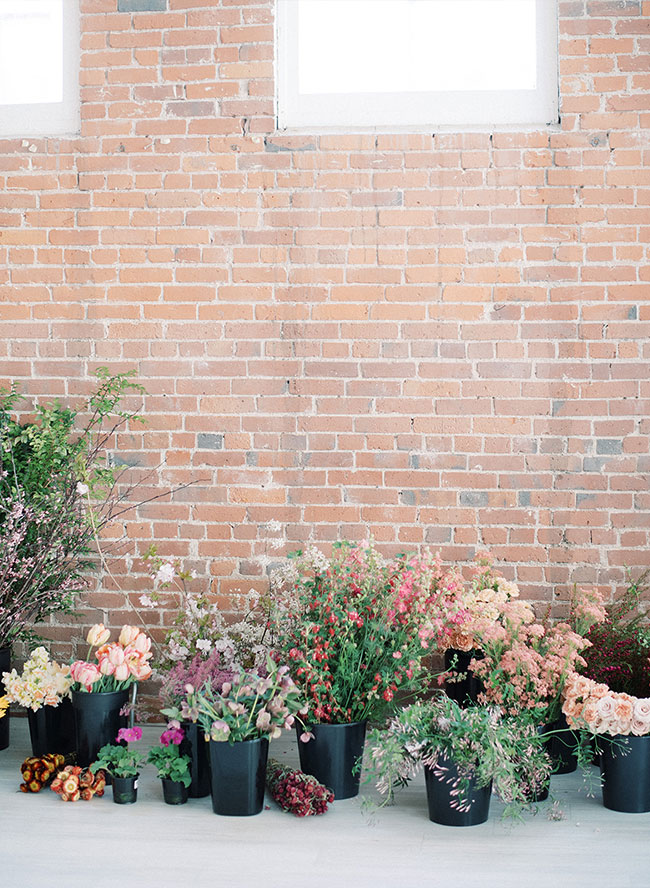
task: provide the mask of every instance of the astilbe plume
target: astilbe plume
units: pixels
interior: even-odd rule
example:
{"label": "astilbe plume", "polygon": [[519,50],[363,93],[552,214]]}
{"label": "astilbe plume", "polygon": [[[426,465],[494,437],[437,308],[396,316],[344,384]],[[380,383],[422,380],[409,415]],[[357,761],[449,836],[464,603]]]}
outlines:
{"label": "astilbe plume", "polygon": [[163,681],[158,695],[165,707],[178,706],[186,694],[185,688],[188,684],[197,689],[202,688],[209,680],[214,691],[220,692],[224,683],[233,681],[234,673],[231,669],[224,668],[220,652],[213,649],[207,657],[197,653],[189,662],[179,662],[164,675]]}
{"label": "astilbe plume", "polygon": [[317,815],[325,813],[329,804],[334,801],[334,795],[332,791],[318,782],[315,777],[281,764],[274,759],[270,759],[267,766],[266,786],[271,796],[281,809],[298,817]]}

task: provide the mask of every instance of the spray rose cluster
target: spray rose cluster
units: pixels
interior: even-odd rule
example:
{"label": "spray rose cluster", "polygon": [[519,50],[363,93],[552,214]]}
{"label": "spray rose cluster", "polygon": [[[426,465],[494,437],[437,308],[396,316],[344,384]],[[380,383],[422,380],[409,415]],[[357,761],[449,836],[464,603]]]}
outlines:
{"label": "spray rose cluster", "polygon": [[86,640],[90,646],[89,654],[96,647],[95,657],[97,662],[76,660],[69,669],[74,684],[72,690],[82,690],[88,692],[103,692],[123,690],[135,681],[148,679],[153,673],[148,661],[152,658],[151,647],[151,639],[137,627],[124,625],[117,642],[109,643],[110,631],[100,623],[91,627]]}
{"label": "spray rose cluster", "polygon": [[8,702],[21,705],[35,712],[45,705],[56,706],[65,698],[69,696],[69,690],[72,683],[69,666],[59,664],[50,660],[47,650],[41,646],[35,649],[25,664],[21,675],[15,669],[2,674]]}
{"label": "spray rose cluster", "polygon": [[568,677],[564,690],[564,702],[562,710],[570,727],[585,729],[595,734],[644,736],[650,733],[650,698],[635,697],[624,692],[613,692],[607,685],[574,673]]}

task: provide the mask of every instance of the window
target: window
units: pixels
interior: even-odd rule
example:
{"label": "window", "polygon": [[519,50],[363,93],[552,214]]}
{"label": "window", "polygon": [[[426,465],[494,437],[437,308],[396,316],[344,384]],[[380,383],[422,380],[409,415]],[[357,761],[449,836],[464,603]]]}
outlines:
{"label": "window", "polygon": [[277,41],[278,123],[283,128],[453,128],[532,126],[558,122],[557,38],[557,0],[278,0]]}
{"label": "window", "polygon": [[79,131],[79,69],[80,41],[78,0],[0,0],[0,135],[5,136],[24,136],[70,134]]}

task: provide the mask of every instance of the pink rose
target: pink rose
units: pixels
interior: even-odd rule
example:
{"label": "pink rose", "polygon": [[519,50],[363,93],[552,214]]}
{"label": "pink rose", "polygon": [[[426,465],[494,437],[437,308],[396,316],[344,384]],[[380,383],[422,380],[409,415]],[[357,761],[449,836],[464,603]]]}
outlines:
{"label": "pink rose", "polygon": [[611,720],[615,712],[615,699],[611,693],[604,696],[597,700],[597,709],[598,715],[602,720],[607,721]]}

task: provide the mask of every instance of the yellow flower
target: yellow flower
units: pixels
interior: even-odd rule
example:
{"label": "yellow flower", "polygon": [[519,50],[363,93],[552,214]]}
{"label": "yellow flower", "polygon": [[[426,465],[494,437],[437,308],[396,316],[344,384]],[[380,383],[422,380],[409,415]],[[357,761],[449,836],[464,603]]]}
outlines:
{"label": "yellow flower", "polygon": [[7,695],[0,697],[0,719],[4,716],[9,706],[9,700]]}

